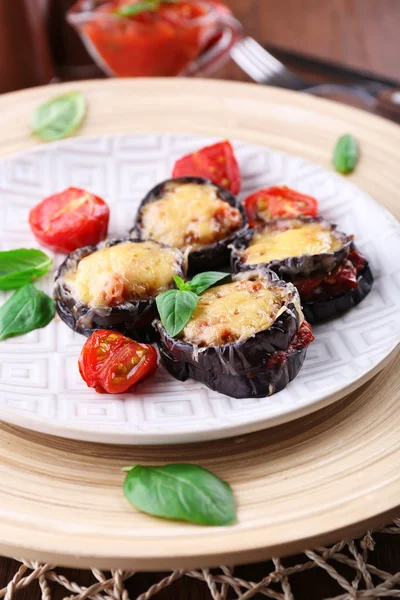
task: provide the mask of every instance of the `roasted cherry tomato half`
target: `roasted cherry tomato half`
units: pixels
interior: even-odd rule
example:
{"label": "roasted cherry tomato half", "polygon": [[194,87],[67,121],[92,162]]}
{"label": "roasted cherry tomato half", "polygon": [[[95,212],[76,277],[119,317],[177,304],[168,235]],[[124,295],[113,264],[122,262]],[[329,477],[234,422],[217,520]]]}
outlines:
{"label": "roasted cherry tomato half", "polygon": [[89,387],[95,388],[97,392],[102,393],[120,394],[131,390],[139,381],[152,375],[157,370],[157,353],[154,347],[150,345],[137,343],[121,334],[110,330],[96,330],[85,343],[81,352],[78,363],[80,374]]}
{"label": "roasted cherry tomato half", "polygon": [[316,217],[318,213],[318,203],[315,198],[300,193],[286,186],[275,186],[258,191],[247,197],[244,204],[251,227],[280,218],[293,218],[302,215]]}
{"label": "roasted cherry tomato half", "polygon": [[229,141],[224,141],[201,149],[191,154],[186,155],[177,161],[174,166],[173,173],[174,178],[186,176],[195,176],[204,178],[210,180],[215,184],[225,188],[233,194],[237,194],[240,190],[241,184],[241,178],[239,166],[232,147]]}
{"label": "roasted cherry tomato half", "polygon": [[71,187],[60,193],[47,197],[32,209],[29,216],[29,222],[33,233],[40,243],[53,250],[63,253],[69,253],[83,246],[95,245],[106,238],[109,218],[109,209],[105,201],[89,192],[79,188]]}

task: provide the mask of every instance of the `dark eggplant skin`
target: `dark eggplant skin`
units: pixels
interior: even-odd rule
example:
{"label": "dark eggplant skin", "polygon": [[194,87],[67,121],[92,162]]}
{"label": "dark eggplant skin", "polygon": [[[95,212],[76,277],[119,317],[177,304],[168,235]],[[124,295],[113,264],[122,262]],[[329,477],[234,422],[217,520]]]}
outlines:
{"label": "dark eggplant skin", "polygon": [[[54,298],[58,315],[71,329],[88,337],[97,329],[108,329],[117,331],[139,342],[148,342],[156,340],[156,332],[150,323],[159,316],[156,306],[155,297],[129,302],[122,305],[113,307],[102,314],[74,299],[64,283],[63,274],[70,270],[76,270],[79,261],[85,257],[100,249],[113,246],[127,241],[135,243],[143,241],[128,238],[122,239],[107,240],[96,245],[81,248],[68,255],[57,271],[54,284]],[[183,255],[175,248],[177,256],[177,275],[185,279],[186,273],[186,265]],[[175,287],[174,281],[171,281],[171,289]],[[167,247],[164,243],[159,245]]]}
{"label": "dark eggplant skin", "polygon": [[307,321],[312,324],[320,323],[328,321],[341,315],[360,303],[368,295],[372,288],[374,279],[368,262],[358,274],[358,286],[342,294],[318,301],[306,302],[302,302],[303,311]]}
{"label": "dark eggplant skin", "polygon": [[247,216],[244,208],[241,202],[225,188],[219,186],[204,178],[185,176],[187,177],[174,178],[166,180],[160,183],[147,193],[140,205],[138,210],[133,228],[129,232],[131,236],[140,239],[145,239],[142,230],[142,214],[144,206],[151,202],[155,202],[161,199],[169,185],[174,184],[186,184],[188,183],[213,186],[216,189],[218,198],[222,200],[240,211],[242,218],[242,227],[240,228],[227,238],[193,251],[189,255],[189,272],[193,274],[198,272],[210,270],[210,264],[213,270],[229,263],[230,255],[230,250],[229,246],[234,242],[239,234],[247,230],[248,226]]}
{"label": "dark eggplant skin", "polygon": [[269,396],[282,390],[297,376],[303,364],[307,349],[296,350],[288,354],[282,364],[260,370],[256,373],[251,373],[239,375],[233,375],[216,371],[202,369],[192,364],[179,362],[160,347],[161,362],[168,372],[175,378],[181,381],[191,378],[205,384],[210,389],[234,398],[246,398],[251,397],[260,398]]}
{"label": "dark eggplant skin", "polygon": [[160,321],[156,321],[154,325],[159,333],[159,349],[176,361],[189,365],[197,370],[218,373],[231,376],[238,376],[245,375],[250,371],[254,372],[263,370],[271,355],[276,351],[285,351],[296,333],[303,319],[298,292],[294,286],[281,281],[272,271],[262,270],[256,271],[252,270],[235,275],[232,280],[266,278],[271,285],[285,289],[287,293],[285,308],[268,329],[257,333],[243,341],[217,346],[201,347],[170,336]]}
{"label": "dark eggplant skin", "polygon": [[242,262],[242,253],[249,245],[255,233],[278,229],[291,223],[298,224],[319,223],[328,228],[343,241],[341,248],[331,253],[323,253],[315,255],[300,255],[280,260],[274,260],[268,263],[261,263],[261,265],[274,271],[283,279],[287,281],[292,281],[298,277],[302,276],[306,277],[319,272],[324,272],[329,273],[346,259],[350,251],[352,244],[352,237],[338,230],[336,225],[331,223],[320,217],[299,217],[295,219],[279,219],[266,224],[248,230],[241,233],[232,244],[231,265],[233,272],[238,272],[259,267],[260,265],[247,265]]}

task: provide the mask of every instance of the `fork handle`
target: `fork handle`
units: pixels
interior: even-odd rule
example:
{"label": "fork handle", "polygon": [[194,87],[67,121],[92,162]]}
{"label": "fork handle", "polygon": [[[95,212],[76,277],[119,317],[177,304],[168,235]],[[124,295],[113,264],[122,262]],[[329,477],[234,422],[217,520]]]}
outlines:
{"label": "fork handle", "polygon": [[310,87],[309,83],[305,82],[303,79],[287,69],[282,69],[280,72],[270,76],[268,80],[264,85],[272,86],[299,91],[305,90],[305,89]]}

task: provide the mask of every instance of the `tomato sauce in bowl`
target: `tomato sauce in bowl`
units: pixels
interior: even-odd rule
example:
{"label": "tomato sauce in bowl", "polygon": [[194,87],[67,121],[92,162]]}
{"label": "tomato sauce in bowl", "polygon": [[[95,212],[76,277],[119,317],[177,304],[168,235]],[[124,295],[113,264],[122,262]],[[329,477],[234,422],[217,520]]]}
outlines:
{"label": "tomato sauce in bowl", "polygon": [[221,19],[226,19],[226,13],[216,10],[214,3],[200,0],[178,0],[174,2],[159,2],[150,10],[143,10],[130,16],[123,10],[138,3],[127,0],[79,0],[68,14],[68,21],[77,28],[88,49],[99,65],[109,75],[122,77],[149,76],[173,76],[182,75],[210,43],[221,31]]}

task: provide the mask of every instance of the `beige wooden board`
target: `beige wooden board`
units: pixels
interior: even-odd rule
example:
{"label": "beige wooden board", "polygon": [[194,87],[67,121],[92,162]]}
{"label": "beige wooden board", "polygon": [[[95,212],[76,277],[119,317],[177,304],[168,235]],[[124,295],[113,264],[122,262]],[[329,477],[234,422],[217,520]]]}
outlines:
{"label": "beige wooden board", "polygon": [[[129,447],[100,445],[53,438],[2,424],[0,442],[0,552],[59,564],[111,568],[155,569],[241,563],[277,554],[288,554],[309,546],[351,536],[396,514],[400,496],[400,462],[399,359],[346,399],[299,421],[240,438],[178,447]],[[202,80],[109,80],[40,88],[0,97],[0,155],[4,156],[36,144],[26,125],[33,107],[63,89],[82,89],[89,100],[89,113],[79,135],[131,131],[183,131],[244,140],[298,155],[329,168],[333,144],[340,133],[351,132],[361,141],[362,160],[352,180],[395,214],[400,215],[400,128],[379,118],[334,103],[291,92],[250,85]],[[183,460],[200,464],[232,483],[238,505],[238,525],[215,529],[162,521],[138,513],[127,504],[122,495],[122,465]]]}

